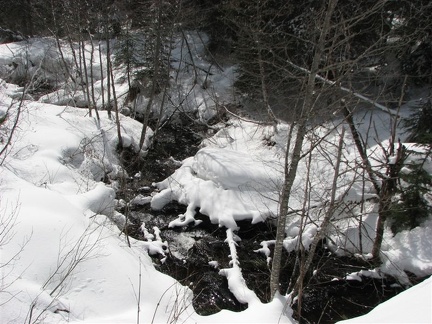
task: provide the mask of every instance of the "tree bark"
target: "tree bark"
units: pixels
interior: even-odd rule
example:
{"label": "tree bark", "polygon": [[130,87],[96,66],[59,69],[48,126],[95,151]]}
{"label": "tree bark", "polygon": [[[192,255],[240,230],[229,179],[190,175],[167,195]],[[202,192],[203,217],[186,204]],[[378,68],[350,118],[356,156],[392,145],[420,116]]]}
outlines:
{"label": "tree bark", "polygon": [[270,287],[271,299],[273,299],[276,293],[279,292],[279,287],[283,247],[283,243],[285,236],[286,219],[288,211],[288,205],[291,191],[295,178],[297,170],[301,157],[301,150],[306,132],[306,128],[304,122],[298,126],[295,143],[293,151],[291,163],[288,163],[291,139],[290,135],[287,142],[285,157],[285,165],[284,169],[285,175],[284,183],[282,188],[279,208],[279,212],[275,244],[271,270]]}
{"label": "tree bark", "polygon": [[160,1],[158,1],[158,10],[157,17],[156,21],[157,21],[155,28],[156,28],[156,36],[155,34],[156,40],[155,49],[153,55],[153,73],[152,84],[151,88],[150,97],[145,110],[143,123],[139,145],[139,151],[141,150],[144,144],[145,139],[147,131],[148,123],[151,110],[156,90],[156,86],[158,82],[158,79],[160,68],[159,56],[161,52],[162,41],[161,37],[161,33],[162,7]]}
{"label": "tree bark", "polygon": [[287,149],[285,160],[285,171],[284,182],[281,193],[275,246],[270,279],[270,294],[272,299],[279,291],[279,287],[283,242],[285,235],[285,230],[288,207],[292,186],[293,186],[299,163],[301,159],[301,151],[306,133],[306,124],[308,119],[312,116],[314,108],[314,102],[313,98],[315,91],[315,84],[320,62],[325,48],[325,40],[330,28],[330,23],[331,17],[337,4],[338,0],[329,0],[319,38],[317,43],[306,86],[305,93],[305,98],[299,120],[298,128],[291,162],[288,161],[288,151]]}
{"label": "tree bark", "polygon": [[339,172],[341,161],[345,132],[345,128],[342,128],[342,130],[339,141],[335,167],[333,179],[332,184],[331,195],[329,203],[328,208],[323,221],[320,226],[319,230],[315,236],[312,242],[306,259],[303,265],[300,269],[299,275],[293,289],[292,293],[292,297],[297,297],[298,309],[297,314],[300,319],[301,317],[302,302],[303,290],[303,284],[305,276],[311,265],[313,260],[314,255],[319,243],[324,237],[328,227],[330,223],[330,220],[336,208],[336,196],[337,184],[339,176]]}

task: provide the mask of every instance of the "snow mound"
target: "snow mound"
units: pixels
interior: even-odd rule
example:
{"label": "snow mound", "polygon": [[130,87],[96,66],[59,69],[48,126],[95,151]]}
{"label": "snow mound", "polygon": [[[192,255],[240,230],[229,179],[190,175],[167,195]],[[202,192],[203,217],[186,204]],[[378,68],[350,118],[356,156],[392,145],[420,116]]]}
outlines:
{"label": "snow mound", "polygon": [[182,166],[169,178],[157,184],[161,192],[152,198],[151,206],[155,209],[160,209],[173,199],[188,206],[185,214],[180,216],[178,220],[172,222],[169,226],[184,226],[190,223],[197,223],[194,217],[196,208],[202,213],[208,215],[211,221],[227,228],[237,229],[236,221],[248,219],[254,223],[262,221],[276,212],[263,202],[262,190],[268,191],[271,196],[277,190],[275,184],[278,180],[277,164],[272,167],[267,161],[257,160],[244,153],[224,149],[204,148],[198,152],[196,156],[185,160]]}
{"label": "snow mound", "polygon": [[[22,106],[14,105],[12,96],[18,96],[23,90],[1,81],[0,86],[0,111],[14,117],[21,106],[21,120],[2,160],[0,167],[0,224],[5,227],[0,232],[0,266],[1,270],[0,303],[0,322],[89,323],[136,323],[138,315],[142,323],[167,323],[172,322],[193,323],[236,322],[269,322],[292,323],[291,315],[286,298],[281,297],[268,304],[257,302],[243,313],[225,311],[206,317],[197,315],[192,306],[193,295],[189,288],[182,286],[172,278],[156,271],[148,254],[165,254],[168,244],[162,240],[159,229],[155,227],[152,233],[143,224],[142,229],[149,241],[145,242],[129,239],[131,247],[110,219],[125,223],[125,216],[113,210],[118,178],[127,176],[116,154],[117,134],[115,122],[101,114],[101,121],[88,117],[85,110],[26,101]],[[136,150],[141,131],[141,124],[123,115],[121,119],[123,138],[127,138],[131,148]],[[0,136],[6,136],[15,118],[9,118],[0,129]],[[147,203],[149,198],[137,196],[136,203]],[[108,179],[110,184],[100,182]]]}
{"label": "snow mound", "polygon": [[432,314],[431,310],[432,300],[432,278],[429,278],[421,283],[403,292],[389,300],[379,305],[366,315],[344,321],[337,322],[340,324],[357,323],[432,323]]}

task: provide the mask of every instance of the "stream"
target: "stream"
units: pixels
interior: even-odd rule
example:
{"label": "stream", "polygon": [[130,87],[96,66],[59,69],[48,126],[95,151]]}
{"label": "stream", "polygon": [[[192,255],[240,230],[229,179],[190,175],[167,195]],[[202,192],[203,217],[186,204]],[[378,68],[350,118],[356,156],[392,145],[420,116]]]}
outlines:
{"label": "stream", "polygon": [[[164,260],[160,254],[152,256],[156,269],[171,276],[194,292],[193,306],[199,315],[209,315],[224,309],[235,311],[242,311],[248,306],[238,302],[229,290],[226,278],[218,274],[219,268],[229,268],[229,247],[224,241],[226,237],[226,230],[210,222],[208,217],[197,212],[196,218],[203,221],[198,225],[179,228],[169,228],[168,224],[186,210],[187,207],[172,201],[161,210],[152,211],[149,203],[129,206],[127,210],[120,208],[120,212],[127,214],[130,224],[126,229],[127,234],[139,240],[146,240],[140,226],[144,222],[147,229],[158,227],[162,240],[168,242],[167,256]],[[404,290],[392,278],[380,279],[365,278],[361,281],[344,279],[348,273],[369,269],[370,265],[357,259],[332,255],[322,243],[315,256],[312,268],[316,270],[306,277],[301,319],[295,318],[303,323],[329,323],[365,314],[378,304],[394,296]],[[125,166],[129,175],[140,174],[131,178],[123,190],[118,191],[118,197],[128,201],[139,194],[149,197],[155,189],[151,184],[163,180],[175,171],[178,166],[177,162],[195,154],[207,130],[204,126],[198,125],[185,127],[181,125],[167,125],[157,140],[153,150],[149,152],[144,161],[137,163],[132,155],[124,154]],[[253,290],[264,303],[269,299],[269,284],[270,271],[264,256],[253,251],[259,248],[261,241],[274,239],[276,230],[271,221],[252,225],[247,220],[238,222],[240,229],[236,234],[241,238],[237,251],[243,275],[249,288]],[[296,252],[285,253],[281,282],[281,291],[286,291],[295,268]],[[297,304],[293,304],[295,317]]]}

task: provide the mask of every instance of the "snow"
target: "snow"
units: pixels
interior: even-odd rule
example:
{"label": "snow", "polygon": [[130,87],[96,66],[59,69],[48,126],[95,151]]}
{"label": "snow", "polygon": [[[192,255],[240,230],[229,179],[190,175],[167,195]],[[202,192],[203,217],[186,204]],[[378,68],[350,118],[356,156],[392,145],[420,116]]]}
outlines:
{"label": "snow", "polygon": [[[283,176],[283,161],[289,125],[265,126],[241,120],[233,120],[215,127],[218,131],[205,141],[197,154],[182,161],[173,175],[156,184],[159,192],[153,196],[137,195],[130,204],[149,204],[157,210],[174,200],[187,206],[186,212],[170,223],[170,228],[200,223],[195,218],[196,208],[214,223],[226,229],[226,244],[230,247],[230,266],[222,269],[215,260],[208,263],[227,278],[229,288],[239,302],[247,304],[248,308],[238,313],[225,310],[210,316],[197,316],[192,306],[193,295],[190,289],[156,270],[149,255],[154,254],[165,256],[171,242],[165,242],[158,227],[147,228],[145,223],[140,227],[147,241],[130,240],[130,248],[116,225],[126,223],[126,217],[113,209],[116,204],[115,193],[122,177],[129,177],[121,165],[115,150],[118,143],[116,125],[102,110],[100,121],[88,116],[88,111],[76,108],[86,100],[80,90],[66,88],[42,97],[37,103],[28,97],[23,101],[20,123],[14,134],[12,143],[0,161],[0,224],[6,229],[0,232],[0,323],[23,322],[130,323],[134,322],[157,323],[179,322],[184,323],[293,323],[290,297],[277,295],[271,303],[262,303],[246,283],[242,275],[241,262],[237,254],[238,222],[245,220],[255,223],[273,219],[278,213],[278,202]],[[308,249],[323,217],[333,175],[335,158],[343,121],[335,120],[313,129],[305,140],[303,152],[317,144],[310,161],[303,159],[300,164],[291,199],[284,247],[289,251],[296,249],[300,242]],[[366,259],[371,251],[378,212],[371,183],[359,176],[357,168],[359,158],[351,137],[346,135],[337,196],[345,205],[336,211],[328,234],[330,251],[341,255],[352,253]],[[430,243],[432,220],[428,219],[419,227],[392,235],[388,230],[385,234],[381,258],[383,263],[379,268],[347,275],[348,279],[359,280],[364,276],[394,275],[405,286],[411,285],[405,271],[421,276],[432,275],[432,249]],[[191,74],[180,77],[171,108],[181,103],[205,122],[216,114],[216,101],[231,98],[230,88],[235,76],[235,67],[220,69],[212,66],[213,75],[203,72],[211,67],[204,59],[204,47],[196,33],[188,33],[187,37],[196,48],[199,84],[207,81],[212,91],[193,86]],[[431,279],[427,279],[352,322],[431,322]],[[20,73],[40,72],[36,69],[29,71],[13,70],[10,64],[26,65],[28,59],[35,63],[49,80],[59,67],[53,63],[59,60],[56,44],[50,39],[38,39],[33,41],[0,46],[0,74],[12,80]],[[376,170],[382,169],[382,147],[388,146],[390,116],[382,111],[362,111],[355,115],[361,134],[367,134],[369,120],[373,119],[376,132],[365,140]],[[16,99],[22,97],[24,89],[0,80],[0,118],[17,114]],[[142,125],[127,116],[120,116],[123,144],[137,151]],[[310,213],[303,224],[301,218],[307,171],[310,167]],[[257,251],[270,263],[270,247],[275,241],[262,241]],[[174,253],[180,255],[193,244],[193,239],[185,234]],[[9,134],[14,118],[8,118],[7,123],[1,125],[0,136],[4,138]],[[120,97],[126,90],[117,70],[115,86]],[[98,107],[102,99],[100,74],[95,73]],[[182,44],[174,48],[174,55],[179,65]],[[142,155],[147,147],[153,132],[148,129]],[[425,170],[432,171],[430,158],[425,164]],[[67,61],[71,59],[70,53],[65,52]],[[317,143],[325,135],[327,140]],[[366,199],[364,206],[358,203]]]}
{"label": "snow", "polygon": [[151,201],[152,197],[148,196],[145,196],[140,194],[138,195],[132,199],[130,203],[133,205],[142,205],[149,204]]}
{"label": "snow", "polygon": [[236,249],[237,243],[240,239],[234,234],[232,229],[227,229],[227,238],[225,242],[228,243],[230,250],[230,256],[231,260],[230,262],[231,268],[221,269],[219,273],[227,278],[228,282],[229,289],[240,303],[248,304],[251,308],[256,304],[260,303],[259,299],[253,291],[247,287],[246,283],[241,273],[240,263],[238,259]]}
{"label": "snow", "polygon": [[[265,319],[272,322],[290,322],[289,318],[281,315],[287,302],[284,298],[264,305],[255,298],[254,309],[250,309],[240,316],[236,313],[224,311],[214,316],[202,317],[195,314],[191,305],[192,292],[173,279],[156,271],[148,254],[165,254],[168,243],[163,241],[158,228],[148,229],[143,226],[149,241],[141,242],[130,239],[132,246],[128,247],[116,226],[111,223],[110,218],[114,217],[115,192],[113,188],[101,182],[102,174],[117,171],[112,175],[114,182],[121,170],[115,154],[116,134],[113,122],[105,117],[101,118],[100,126],[80,109],[27,102],[22,126],[15,135],[18,139],[10,149],[0,170],[2,179],[0,185],[3,222],[9,217],[13,218],[8,239],[1,247],[2,275],[1,306],[0,322],[24,322],[32,314],[32,319],[41,319],[45,322],[60,322],[67,321],[85,323],[101,322],[112,323],[128,323],[136,321],[138,290],[142,291],[140,303],[140,317],[142,322],[166,323],[177,317],[179,321],[206,323],[220,320],[254,322]],[[140,124],[126,117],[122,117],[123,132],[136,139],[140,130]],[[272,311],[275,315],[256,315],[255,306],[265,313]],[[148,201],[146,197],[137,197],[136,202]],[[237,276],[233,273],[230,280],[237,280]]]}
{"label": "snow", "polygon": [[[0,169],[1,177],[0,188],[1,194],[2,225],[9,217],[13,218],[7,240],[2,242],[1,259],[2,263],[1,322],[22,322],[29,316],[30,305],[34,305],[32,312],[33,320],[39,316],[45,322],[56,322],[68,319],[77,321],[114,316],[123,312],[122,318],[130,321],[134,317],[136,301],[134,295],[139,276],[139,269],[151,276],[153,280],[143,281],[143,288],[156,292],[142,300],[154,307],[165,289],[172,290],[177,285],[174,280],[156,271],[146,251],[153,253],[162,251],[161,245],[144,242],[133,242],[133,248],[127,248],[123,240],[118,237],[118,229],[108,220],[113,214],[115,190],[99,181],[103,173],[110,174],[111,168],[119,162],[115,155],[115,129],[112,121],[102,118],[99,126],[93,119],[84,116],[84,111],[75,109],[28,102],[26,106],[21,125],[16,134],[18,139],[10,149]],[[140,124],[123,117],[123,131],[137,138]],[[164,312],[160,310],[156,316],[161,321],[165,320]],[[167,307],[170,303],[168,299],[161,304]],[[185,290],[185,297],[191,293]],[[57,310],[66,309],[69,313]]]}
{"label": "snow", "polygon": [[421,283],[399,294],[388,301],[379,305],[367,314],[353,319],[338,322],[339,324],[358,323],[432,323],[432,312],[431,308],[432,302],[432,278],[429,278]]}
{"label": "snow", "polygon": [[426,276],[432,274],[432,246],[430,240],[432,236],[432,220],[428,219],[421,227],[417,227],[410,231],[404,231],[397,233],[394,237],[390,230],[386,232],[383,247],[382,245],[383,263],[382,268],[384,272],[395,276],[399,278],[402,284],[409,285],[409,279],[404,271],[408,271],[420,277]]}
{"label": "snow", "polygon": [[[196,208],[203,214],[207,215],[211,222],[227,228],[227,239],[232,250],[236,248],[229,238],[238,228],[237,221],[248,220],[253,223],[262,221],[277,214],[277,199],[280,188],[283,145],[289,128],[281,125],[276,133],[271,126],[265,127],[242,121],[232,121],[230,125],[226,126],[205,142],[203,148],[194,156],[183,161],[182,165],[172,176],[161,182],[156,184],[161,191],[152,198],[151,206],[158,210],[173,199],[187,206],[187,211],[169,225],[174,227],[196,222],[194,217]],[[362,186],[355,168],[358,158],[351,136],[346,136],[343,154],[345,163],[341,166],[343,175],[339,180],[340,186],[337,194],[348,208],[348,212],[336,210],[331,228],[326,233],[331,238],[327,246],[338,255],[353,254],[362,259],[370,259],[378,212],[371,183],[367,182]],[[385,274],[395,276],[403,286],[411,286],[405,270],[422,277],[431,274],[432,253],[429,242],[430,234],[430,221],[410,231],[404,231],[394,236],[387,230],[384,240],[382,255],[383,264],[378,268],[347,275],[347,279],[362,280],[362,276],[373,276]],[[329,187],[339,130],[343,123],[336,121],[314,130],[314,134],[326,134],[328,140],[316,149],[311,160],[311,187],[312,207],[301,237],[303,246],[308,249],[315,235],[319,229],[317,225],[322,217],[325,206],[319,203],[328,199]],[[384,126],[390,122],[388,115],[381,112],[369,113],[355,115],[359,122],[373,118],[376,124],[382,124],[372,138],[367,138],[371,159],[376,161],[374,167],[378,170],[382,170],[382,147],[388,144],[389,130]],[[249,295],[249,288],[245,287],[241,272],[237,265],[242,261],[237,259],[232,251],[232,267],[219,272],[227,277],[230,289],[236,296],[238,300],[253,305],[254,297]],[[295,212],[288,220],[284,248],[291,252],[299,246],[300,217]],[[303,160],[300,165],[290,206],[293,211],[301,208],[302,186],[307,169],[307,162]],[[261,248],[255,251],[263,254],[269,263],[271,259],[269,247],[274,241],[261,241]],[[307,138],[305,147],[312,145],[314,141]],[[266,145],[269,139],[275,141],[275,145],[271,146]],[[430,161],[426,160],[425,169],[430,168]],[[236,281],[230,278],[235,273]],[[362,226],[360,231],[359,227],[360,217]],[[358,204],[365,199],[364,204]]]}
{"label": "snow", "polygon": [[[151,323],[183,322],[188,323],[241,322],[292,322],[287,297],[281,297],[265,305],[256,299],[253,307],[240,314],[228,311],[205,317],[197,315],[192,307],[192,292],[170,277],[159,272],[154,268],[149,254],[165,255],[168,244],[163,238],[158,228],[147,229],[143,223],[142,229],[149,240],[145,242],[130,239],[130,248],[114,222],[124,223],[125,217],[114,210],[115,194],[121,177],[128,176],[120,165],[116,150],[118,141],[115,122],[107,118],[106,113],[102,112],[100,121],[88,116],[87,110],[61,105],[69,102],[64,100],[52,106],[45,97],[39,103],[32,100],[23,102],[20,122],[0,166],[0,195],[1,225],[5,227],[0,242],[1,258],[0,323],[40,321],[46,323],[72,322],[81,323],[135,323],[139,315],[140,322]],[[0,80],[0,103],[2,116],[14,117],[18,106],[13,104],[15,98],[20,98],[24,89]],[[121,116],[122,136],[126,145],[136,150],[141,131],[141,124],[125,116]],[[14,58],[5,54],[15,45],[0,46],[3,68]],[[0,130],[3,139],[9,134],[14,118],[9,118]],[[133,203],[148,203],[151,197],[137,196]],[[41,54],[30,49],[31,54],[37,56]],[[152,136],[152,130],[147,130],[148,137]],[[103,183],[102,179],[109,179],[109,184]],[[145,140],[144,151],[149,143]]]}
{"label": "snow", "polygon": [[[220,135],[224,130],[216,134],[213,147],[206,147],[202,149],[193,157],[184,160],[182,166],[169,178],[157,184],[161,192],[153,197],[151,207],[158,210],[171,200],[176,200],[188,206],[186,213],[177,220],[172,222],[171,226],[183,226],[195,221],[194,216],[196,207],[200,207],[200,212],[208,215],[212,222],[233,229],[237,228],[236,221],[252,218],[253,223],[261,222],[270,216],[276,214],[276,205],[263,198],[262,192],[266,192],[271,197],[277,198],[277,185],[281,178],[281,166],[279,162],[271,159],[276,152],[269,152],[264,145],[258,144],[253,139],[263,140],[258,134],[269,131],[265,129],[261,130],[251,125],[237,123],[230,128],[230,134]],[[231,141],[236,136],[241,136],[235,141]],[[248,136],[253,136],[251,140]]]}
{"label": "snow", "polygon": [[[262,221],[277,214],[277,195],[280,188],[283,147],[288,128],[281,126],[276,134],[272,126],[264,127],[242,121],[233,121],[229,126],[225,127],[205,142],[205,146],[193,157],[184,160],[182,165],[172,176],[157,184],[160,192],[154,196],[151,204],[153,208],[159,209],[173,199],[188,206],[186,213],[170,224],[171,227],[184,226],[195,221],[194,217],[196,208],[202,213],[208,216],[211,222],[227,228],[227,238],[231,249],[235,250],[235,245],[229,238],[238,228],[237,221],[248,220],[253,223]],[[364,189],[358,181],[358,176],[355,170],[350,164],[355,165],[358,158],[352,140],[347,135],[343,154],[346,162],[342,167],[343,175],[340,181],[339,197],[350,207],[348,214],[342,211],[335,213],[333,224],[328,233],[330,239],[329,248],[338,255],[352,253],[363,259],[369,258],[375,233],[378,206],[374,200],[371,183],[366,182]],[[410,285],[405,270],[420,276],[431,275],[432,252],[430,246],[430,220],[422,226],[409,231],[404,231],[394,236],[388,231],[385,235],[382,256],[383,264],[379,268],[348,275],[346,279],[361,280],[362,276],[370,276],[377,273],[395,276],[405,287]],[[327,142],[320,146],[311,161],[312,189],[311,195],[316,208],[312,209],[301,237],[303,246],[308,249],[318,229],[317,222],[321,219],[323,207],[319,202],[328,199],[326,194],[329,190],[333,162],[331,156],[335,153],[338,131],[342,124],[336,121],[315,130],[315,134],[327,134]],[[231,252],[232,267],[219,272],[227,277],[230,289],[238,300],[253,305],[254,297],[249,295],[249,288],[245,286],[235,253]],[[290,252],[299,246],[300,218],[294,213],[288,220],[284,247]],[[389,134],[386,127],[382,127],[375,133],[379,137],[369,138],[369,151],[376,163],[375,168],[380,169],[381,147],[386,145]],[[302,160],[294,188],[299,188],[307,169],[306,162]],[[290,208],[295,210],[301,207],[301,190],[294,191]],[[263,254],[270,263],[270,252],[269,247],[274,241],[261,242],[261,248],[255,251]],[[375,111],[375,123],[389,124],[388,115]],[[370,114],[356,116],[359,120],[371,118]],[[274,146],[267,146],[266,141],[270,138],[276,142]],[[360,215],[362,224],[361,233],[359,229],[359,219]],[[363,236],[360,250],[359,235]],[[362,206],[357,202],[367,199]],[[305,146],[311,145],[307,138]],[[236,280],[231,280],[234,273]],[[427,161],[425,168],[430,167]]]}

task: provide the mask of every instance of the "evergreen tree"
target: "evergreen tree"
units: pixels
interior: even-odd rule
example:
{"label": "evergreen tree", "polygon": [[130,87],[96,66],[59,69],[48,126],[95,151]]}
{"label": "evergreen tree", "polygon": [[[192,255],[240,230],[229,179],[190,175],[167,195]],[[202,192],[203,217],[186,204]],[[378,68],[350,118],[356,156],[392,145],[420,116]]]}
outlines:
{"label": "evergreen tree", "polygon": [[408,141],[417,143],[421,144],[432,145],[432,106],[431,99],[429,99],[417,109],[414,112],[411,116],[404,121],[405,128],[406,128],[409,134]]}
{"label": "evergreen tree", "polygon": [[[403,230],[410,230],[419,225],[432,214],[432,207],[426,197],[432,187],[432,175],[424,169],[422,161],[404,165],[404,171],[399,172],[399,184],[395,194],[392,199],[389,210],[387,212],[387,217],[391,230],[395,234]],[[412,151],[410,154],[420,156],[418,152]]]}

